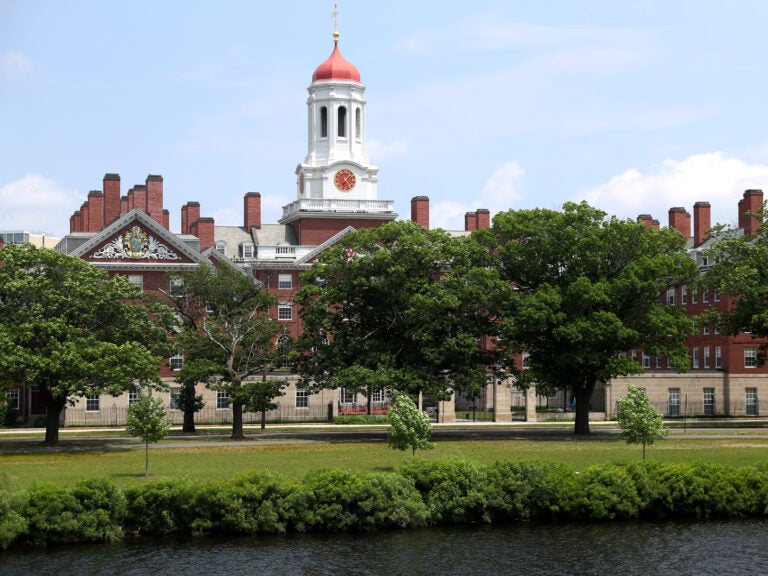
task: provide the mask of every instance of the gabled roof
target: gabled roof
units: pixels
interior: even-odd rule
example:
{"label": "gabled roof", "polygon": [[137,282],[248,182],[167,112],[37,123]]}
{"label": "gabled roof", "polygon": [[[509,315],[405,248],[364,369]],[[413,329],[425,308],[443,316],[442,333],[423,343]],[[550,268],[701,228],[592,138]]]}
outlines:
{"label": "gabled roof", "polygon": [[144,212],[135,208],[119,218],[101,231],[95,234],[71,252],[71,255],[81,258],[97,266],[118,269],[124,268],[131,269],[142,268],[169,269],[198,264],[202,258],[200,252],[190,247],[183,238],[169,231]]}
{"label": "gabled roof", "polygon": [[318,255],[339,242],[344,238],[356,230],[353,226],[348,226],[330,238],[296,261],[296,264],[310,264]]}

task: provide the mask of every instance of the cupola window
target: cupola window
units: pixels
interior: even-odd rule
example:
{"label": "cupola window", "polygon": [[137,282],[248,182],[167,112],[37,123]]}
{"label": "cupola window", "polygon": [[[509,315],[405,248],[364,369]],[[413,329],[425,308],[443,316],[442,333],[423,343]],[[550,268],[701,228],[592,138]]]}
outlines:
{"label": "cupola window", "polygon": [[338,110],[338,129],[337,133],[338,137],[346,137],[347,108],[341,105]]}
{"label": "cupola window", "polygon": [[323,106],[320,109],[320,135],[323,139],[328,137],[328,112],[327,107]]}
{"label": "cupola window", "polygon": [[358,106],[355,111],[355,137],[358,142],[361,138],[361,110]]}

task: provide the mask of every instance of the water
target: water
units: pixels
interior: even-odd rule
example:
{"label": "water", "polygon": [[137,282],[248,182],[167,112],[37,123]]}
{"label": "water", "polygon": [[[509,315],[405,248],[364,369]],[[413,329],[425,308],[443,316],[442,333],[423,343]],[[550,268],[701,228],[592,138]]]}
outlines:
{"label": "water", "polygon": [[610,574],[629,576],[673,574],[683,576],[768,574],[768,521],[752,521],[576,524],[523,524],[501,527],[451,528],[327,535],[296,535],[249,538],[198,538],[145,540],[109,545],[75,545],[28,551],[13,550],[0,553],[0,575],[113,576],[171,575],[200,576],[255,574],[268,576],[319,575],[475,575],[479,574],[574,575],[584,576]]}

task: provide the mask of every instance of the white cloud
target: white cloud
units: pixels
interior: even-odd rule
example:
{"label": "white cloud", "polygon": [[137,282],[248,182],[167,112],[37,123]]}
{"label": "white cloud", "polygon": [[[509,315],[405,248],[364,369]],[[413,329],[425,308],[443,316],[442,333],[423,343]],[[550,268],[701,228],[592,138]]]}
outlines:
{"label": "white cloud", "polygon": [[0,57],[0,73],[5,77],[12,79],[16,79],[33,78],[36,74],[33,60],[20,51],[14,50],[6,50]]}
{"label": "white cloud", "polygon": [[682,160],[667,160],[650,168],[644,173],[636,169],[630,169],[597,187],[582,193],[579,198],[587,201],[592,205],[621,218],[635,218],[640,214],[650,214],[664,226],[668,224],[668,212],[671,207],[683,207],[692,213],[693,204],[698,201],[710,202],[712,211],[712,223],[735,224],[738,217],[738,203],[744,191],[751,188],[768,189],[768,164],[750,163],[736,157],[728,157],[720,151],[689,156]]}
{"label": "white cloud", "polygon": [[37,174],[29,174],[18,180],[0,185],[0,206],[4,207],[0,213],[0,230],[26,230],[32,232],[39,232],[58,237],[65,235],[68,231],[69,216],[77,210],[85,199],[77,192],[63,189],[54,181]]}
{"label": "white cloud", "polygon": [[524,195],[521,191],[521,181],[526,171],[515,162],[507,161],[494,171],[489,177],[482,189],[480,195],[466,203],[455,201],[448,201],[438,202],[431,206],[431,212],[430,227],[435,228],[441,228],[455,230],[464,230],[464,215],[468,212],[473,212],[480,208],[488,209],[492,216],[497,212],[513,208],[523,199]]}

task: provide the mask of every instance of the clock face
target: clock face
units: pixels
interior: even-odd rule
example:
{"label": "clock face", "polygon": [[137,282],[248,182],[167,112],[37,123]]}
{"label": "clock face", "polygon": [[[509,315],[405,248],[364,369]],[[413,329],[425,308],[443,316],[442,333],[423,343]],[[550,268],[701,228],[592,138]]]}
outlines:
{"label": "clock face", "polygon": [[303,171],[299,175],[299,191],[302,195],[303,194],[305,189],[305,176]]}
{"label": "clock face", "polygon": [[353,189],[356,184],[356,176],[350,169],[342,169],[337,171],[334,177],[334,183],[337,188],[338,189],[343,192],[347,192]]}

